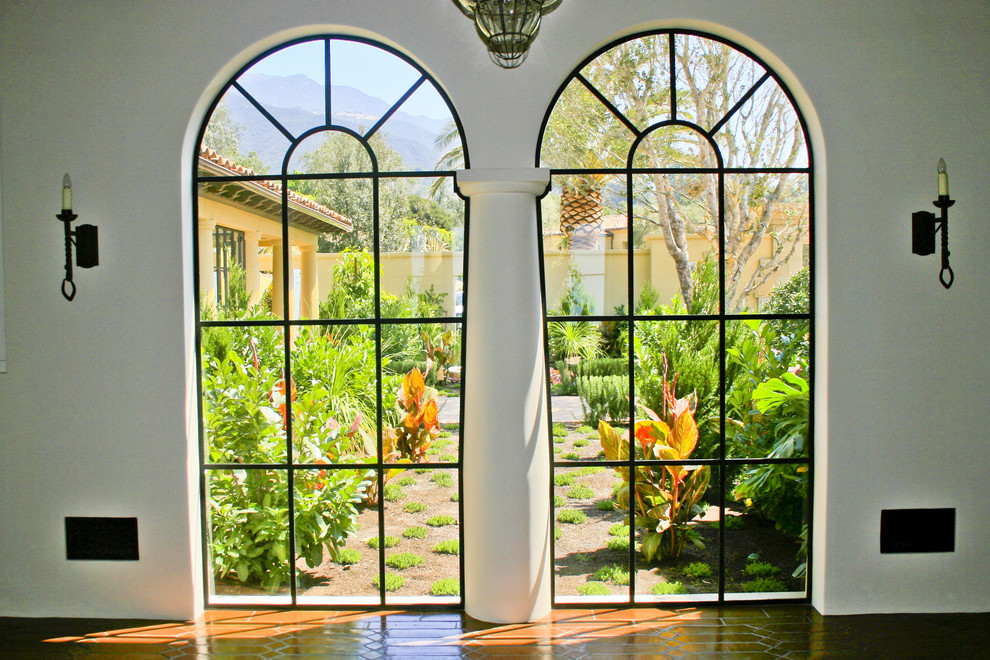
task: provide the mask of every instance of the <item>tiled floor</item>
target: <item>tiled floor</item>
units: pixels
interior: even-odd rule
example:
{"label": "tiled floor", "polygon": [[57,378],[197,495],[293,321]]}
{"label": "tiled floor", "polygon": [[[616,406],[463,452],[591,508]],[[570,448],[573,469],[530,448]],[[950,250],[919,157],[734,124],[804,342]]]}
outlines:
{"label": "tiled floor", "polygon": [[555,610],[545,619],[532,624],[502,625],[482,623],[458,612],[304,611],[208,611],[199,621],[187,622],[90,619],[44,619],[0,618],[0,657],[20,660],[101,657],[128,658],[378,658],[382,657],[537,658],[857,658],[990,658],[990,614],[850,616],[823,617],[807,606],[665,610],[642,609]]}

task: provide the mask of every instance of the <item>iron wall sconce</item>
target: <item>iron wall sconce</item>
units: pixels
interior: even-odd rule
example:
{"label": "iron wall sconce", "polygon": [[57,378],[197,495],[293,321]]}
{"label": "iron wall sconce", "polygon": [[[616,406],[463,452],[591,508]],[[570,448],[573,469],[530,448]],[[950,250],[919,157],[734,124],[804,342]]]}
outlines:
{"label": "iron wall sconce", "polygon": [[944,159],[940,159],[938,163],[938,198],[933,203],[936,208],[940,209],[940,217],[936,218],[934,213],[926,211],[919,211],[912,214],[912,250],[914,254],[923,255],[929,255],[934,253],[936,248],[936,234],[941,231],[941,268],[939,276],[939,280],[946,289],[950,288],[954,279],[954,275],[949,263],[948,234],[948,208],[956,202],[949,197],[948,182],[948,176]]}
{"label": "iron wall sconce", "polygon": [[63,176],[62,197],[62,212],[56,216],[63,224],[64,228],[65,254],[65,277],[62,283],[61,290],[64,297],[70,301],[75,297],[76,287],[73,280],[72,253],[74,244],[76,253],[75,265],[81,268],[91,268],[99,265],[98,246],[98,228],[93,225],[78,225],[73,232],[70,225],[78,216],[72,212],[72,196],[71,179],[67,173]]}

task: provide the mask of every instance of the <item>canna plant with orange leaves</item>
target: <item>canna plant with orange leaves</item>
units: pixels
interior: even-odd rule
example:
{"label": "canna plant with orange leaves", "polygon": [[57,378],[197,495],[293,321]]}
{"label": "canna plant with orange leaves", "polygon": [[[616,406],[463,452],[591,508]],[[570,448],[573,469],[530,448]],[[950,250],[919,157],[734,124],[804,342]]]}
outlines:
{"label": "canna plant with orange leaves", "polygon": [[425,458],[426,452],[433,440],[437,438],[440,432],[440,426],[438,420],[437,392],[434,388],[426,386],[424,375],[415,367],[403,377],[401,388],[397,390],[396,405],[402,417],[399,425],[393,429],[394,450],[402,457],[418,463]]}
{"label": "canna plant with orange leaves", "polygon": [[[616,472],[624,481],[616,495],[617,504],[629,510],[630,496],[634,498],[635,525],[642,530],[641,551],[648,562],[657,557],[678,558],[687,540],[699,547],[704,547],[700,537],[694,528],[694,519],[704,511],[700,504],[710,482],[710,467],[681,464],[639,464],[634,467],[635,483],[631,487],[629,467],[615,467]],[[668,383],[665,364],[662,394],[663,407],[660,415],[644,406],[648,419],[635,422],[636,461],[687,461],[698,443],[698,429],[694,417],[697,400],[695,393],[682,398],[675,397],[676,376]],[[629,440],[602,420],[599,424],[600,441],[608,461],[625,461],[629,459]]]}

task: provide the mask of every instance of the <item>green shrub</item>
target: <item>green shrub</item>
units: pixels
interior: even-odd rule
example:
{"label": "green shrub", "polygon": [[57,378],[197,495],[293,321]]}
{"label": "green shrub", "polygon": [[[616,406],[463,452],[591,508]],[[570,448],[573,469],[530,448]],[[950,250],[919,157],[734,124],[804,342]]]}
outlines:
{"label": "green shrub", "polygon": [[767,562],[756,561],[747,564],[744,569],[744,572],[748,575],[754,577],[768,577],[776,574],[779,572],[779,568]]}
{"label": "green shrub", "polygon": [[433,583],[431,587],[432,594],[436,596],[455,596],[460,594],[460,587],[459,580],[455,578],[441,578]]}
{"label": "green shrub", "polygon": [[594,491],[589,487],[583,484],[576,484],[567,491],[567,497],[574,499],[589,499],[594,497]]}
{"label": "green shrub", "polygon": [[596,424],[600,421],[609,420],[624,420],[629,418],[629,389],[627,376],[590,376],[578,378],[576,382],[578,393],[581,398],[582,409],[585,422],[589,424]]}
{"label": "green shrub", "polygon": [[573,441],[573,446],[576,448],[582,448],[589,445],[589,438],[578,438]]}
{"label": "green shrub", "polygon": [[449,472],[443,471],[438,471],[431,476],[431,481],[432,481],[439,486],[444,487],[452,487],[454,484],[454,478]]}
{"label": "green shrub", "polygon": [[402,552],[386,556],[385,563],[387,566],[401,570],[420,565],[423,563],[424,559],[422,555],[418,555],[410,552]]}
{"label": "green shrub", "polygon": [[702,562],[693,562],[684,567],[684,573],[689,577],[697,579],[710,577],[712,573],[712,569],[709,564]]}
{"label": "green shrub", "polygon": [[573,452],[569,452],[561,455],[561,459],[566,460],[579,460],[580,458],[579,454]]}
{"label": "green shrub", "polygon": [[610,536],[623,537],[628,537],[630,532],[630,527],[628,524],[616,523],[611,526],[608,531]]}
{"label": "green shrub", "polygon": [[580,585],[577,588],[578,595],[587,596],[600,596],[611,595],[611,591],[607,585],[599,581],[591,581]]}
{"label": "green shrub", "polygon": [[616,507],[614,501],[609,499],[610,500],[601,500],[596,503],[596,508],[601,511],[614,511]]}
{"label": "green shrub", "polygon": [[562,536],[563,534],[562,529],[556,526],[554,526],[553,535],[553,537],[555,541],[559,540]]}
{"label": "green shrub", "polygon": [[628,585],[630,579],[629,572],[617,565],[610,565],[599,568],[592,576],[591,581],[608,582],[618,585]]}
{"label": "green shrub", "polygon": [[428,454],[437,453],[448,447],[451,443],[450,438],[452,434],[448,431],[441,431],[437,439],[432,442],[430,450],[427,452]]}
{"label": "green shrub", "polygon": [[450,497],[450,501],[455,502],[459,502],[459,492],[453,492]]}
{"label": "green shrub", "polygon": [[566,442],[566,437],[562,436],[554,436],[552,441],[556,444],[561,444],[565,442]]}
{"label": "green shrub", "polygon": [[686,587],[680,582],[660,582],[653,585],[650,590],[653,595],[685,594],[687,591]]}
{"label": "green shrub", "polygon": [[403,490],[402,486],[396,483],[386,483],[384,489],[384,496],[386,501],[392,502],[399,501],[405,498],[406,494]]}
{"label": "green shrub", "polygon": [[434,468],[414,468],[413,471],[417,474],[423,474],[430,473],[434,471]]}
{"label": "green shrub", "polygon": [[415,478],[411,476],[405,476],[397,481],[396,484],[401,487],[415,486],[417,482]]}
{"label": "green shrub", "polygon": [[577,476],[586,476],[599,473],[605,471],[606,468],[602,466],[584,466],[574,471]]}
{"label": "green shrub", "polygon": [[425,524],[435,527],[447,526],[456,524],[456,519],[452,516],[444,514],[440,514],[432,517],[427,520]]}
{"label": "green shrub", "polygon": [[[399,544],[400,540],[398,537],[386,535],[384,538],[384,544],[385,548],[390,548]],[[367,540],[367,545],[374,549],[379,549],[380,540],[378,536],[374,536]]]}
{"label": "green shrub", "polygon": [[433,552],[441,554],[458,555],[459,553],[459,540],[455,539],[438,542],[433,548]]}
{"label": "green shrub", "polygon": [[763,577],[755,580],[746,582],[742,584],[742,591],[748,593],[771,592],[781,592],[786,590],[786,585],[780,581],[774,578]]}
{"label": "green shrub", "polygon": [[562,507],[566,504],[566,500],[564,497],[554,494],[553,506],[556,508]]}
{"label": "green shrub", "polygon": [[568,435],[568,431],[563,423],[554,423],[552,429],[552,435],[555,437],[559,437],[563,438]]}
{"label": "green shrub", "polygon": [[416,513],[421,512],[427,509],[428,505],[424,503],[420,502],[408,502],[403,508],[404,511],[408,513]]}
{"label": "green shrub", "polygon": [[456,462],[456,456],[452,454],[446,453],[441,453],[438,458],[438,462]]}
{"label": "green shrub", "polygon": [[[393,592],[398,590],[403,586],[405,579],[404,577],[394,573],[385,573],[385,590],[388,592]],[[376,589],[380,588],[380,575],[374,575],[372,582]]]}
{"label": "green shrub", "polygon": [[606,544],[608,549],[614,551],[629,551],[629,538],[627,537],[612,537],[607,540]]}
{"label": "green shrub", "polygon": [[590,434],[594,434],[596,430],[592,427],[587,425],[583,425],[577,428],[577,432],[585,435]]}
{"label": "green shrub", "polygon": [[410,538],[421,539],[426,537],[427,531],[424,527],[418,526],[413,526],[403,531],[402,535],[406,538]]}
{"label": "green shrub", "polygon": [[554,485],[558,487],[573,485],[577,476],[572,472],[558,472],[554,474]]}
{"label": "green shrub", "polygon": [[588,519],[584,512],[574,509],[565,509],[560,510],[557,515],[557,521],[562,523],[571,524],[583,524]]}
{"label": "green shrub", "polygon": [[745,522],[742,516],[726,516],[724,519],[724,525],[725,529],[730,530],[736,530],[741,529],[745,526]]}
{"label": "green shrub", "polygon": [[361,552],[352,548],[342,548],[335,562],[342,565],[350,565],[359,563],[361,559]]}

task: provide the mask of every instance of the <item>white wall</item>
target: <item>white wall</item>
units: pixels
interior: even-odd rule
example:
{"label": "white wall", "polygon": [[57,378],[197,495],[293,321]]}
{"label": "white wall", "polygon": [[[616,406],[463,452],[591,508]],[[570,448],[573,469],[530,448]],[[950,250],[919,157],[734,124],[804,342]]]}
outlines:
{"label": "white wall", "polygon": [[[197,485],[190,482],[192,405],[188,180],[194,125],[217,86],[253,53],[302,32],[336,28],[379,38],[413,54],[445,85],[465,125],[473,167],[532,167],[539,124],[551,94],[580,58],[616,36],[655,26],[699,27],[731,36],[766,58],[792,83],[815,130],[820,192],[819,291],[821,295],[819,382],[819,514],[814,599],[825,613],[990,610],[990,582],[982,540],[990,537],[985,447],[987,286],[988,139],[990,6],[984,1],[869,3],[846,1],[795,3],[789,0],[710,2],[625,0],[567,1],[547,19],[527,63],[510,72],[491,65],[470,25],[449,0],[228,0],[159,2],[0,0],[0,120],[8,374],[0,374],[0,615],[191,616],[199,598],[198,528],[188,522],[197,505]],[[951,506],[959,511],[955,554],[879,556],[878,527],[881,508]],[[66,562],[61,524],[66,515],[126,515],[140,518],[141,562]],[[929,207],[935,193],[935,163],[942,156],[949,164],[953,198],[951,243],[957,283],[947,292],[937,283],[938,258],[910,255],[910,212]],[[71,304],[61,298],[62,246],[58,186],[63,172],[71,172],[80,220],[100,226],[100,267],[77,272],[78,295]]]}

